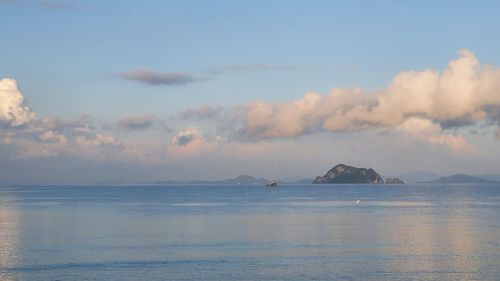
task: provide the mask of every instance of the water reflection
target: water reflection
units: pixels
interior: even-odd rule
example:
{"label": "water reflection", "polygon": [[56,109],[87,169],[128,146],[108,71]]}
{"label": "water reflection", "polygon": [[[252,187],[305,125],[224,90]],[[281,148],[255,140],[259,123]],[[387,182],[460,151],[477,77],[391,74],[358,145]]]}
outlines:
{"label": "water reflection", "polygon": [[14,267],[19,264],[19,249],[20,245],[19,240],[20,230],[20,216],[18,210],[14,207],[6,207],[0,206],[0,280],[7,280],[5,281],[15,280],[7,271],[7,269]]}

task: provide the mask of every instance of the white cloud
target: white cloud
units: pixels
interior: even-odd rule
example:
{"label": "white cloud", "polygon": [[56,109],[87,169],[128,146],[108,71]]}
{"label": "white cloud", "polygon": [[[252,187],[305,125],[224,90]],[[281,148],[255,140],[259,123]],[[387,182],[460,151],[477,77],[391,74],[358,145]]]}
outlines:
{"label": "white cloud", "polygon": [[424,141],[431,144],[443,145],[447,147],[456,154],[471,154],[480,155],[484,153],[480,149],[469,143],[463,137],[448,133],[443,132],[442,128],[437,124],[435,124],[432,120],[418,117],[411,117],[406,120],[400,125],[396,127],[397,130],[411,137],[413,141]]}
{"label": "white cloud", "polygon": [[23,96],[19,90],[17,86],[17,82],[13,79],[6,78],[0,80],[0,120],[6,123],[10,126],[15,127],[23,125],[35,119],[35,114],[31,109],[26,103]]}
{"label": "white cloud", "polygon": [[333,88],[328,96],[308,92],[303,98],[293,101],[273,104],[261,101],[252,102],[243,107],[243,130],[246,137],[251,139],[281,137],[290,137],[322,131],[343,132],[350,132],[379,127],[393,128],[404,123],[408,118],[417,117],[428,119],[444,128],[453,125],[472,124],[486,120],[497,122],[500,109],[500,69],[481,65],[473,53],[463,49],[459,54],[459,58],[450,62],[447,68],[441,72],[432,70],[400,72],[385,90],[365,94],[360,88],[347,89]]}

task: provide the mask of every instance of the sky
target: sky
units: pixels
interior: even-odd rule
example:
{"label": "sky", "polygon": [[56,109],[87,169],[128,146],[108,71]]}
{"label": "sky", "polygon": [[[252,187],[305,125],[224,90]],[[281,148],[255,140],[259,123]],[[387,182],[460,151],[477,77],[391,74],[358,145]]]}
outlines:
{"label": "sky", "polygon": [[0,182],[9,184],[120,182],[203,179],[221,179],[246,174],[273,179],[297,179],[321,175],[338,163],[373,168],[383,175],[392,176],[411,171],[425,171],[446,175],[462,172],[469,174],[500,174],[497,160],[500,156],[500,25],[498,1],[154,1],[110,1],[0,0]]}

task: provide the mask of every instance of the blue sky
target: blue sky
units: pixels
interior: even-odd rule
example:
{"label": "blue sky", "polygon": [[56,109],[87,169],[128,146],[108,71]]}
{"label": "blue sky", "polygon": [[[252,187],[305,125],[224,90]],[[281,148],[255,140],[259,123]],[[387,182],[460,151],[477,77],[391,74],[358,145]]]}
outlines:
{"label": "blue sky", "polygon": [[[161,137],[167,146],[176,133],[188,127],[200,128],[204,135],[214,137],[221,132],[209,131],[222,125],[211,120],[177,120],[178,113],[204,105],[221,106],[231,110],[256,100],[272,103],[283,103],[302,98],[307,91],[325,95],[333,88],[359,87],[370,93],[385,89],[401,71],[444,70],[451,60],[457,59],[457,50],[468,49],[484,64],[500,66],[500,22],[498,1],[247,1],[58,1],[0,0],[0,30],[3,39],[0,48],[0,78],[11,78],[16,80],[24,98],[39,119],[54,117],[71,121],[83,114],[91,115],[96,133],[103,133],[102,126],[130,116],[152,115],[161,120],[168,130],[157,128],[136,133],[113,132],[114,137],[158,145]],[[152,85],[122,78],[140,69],[162,74],[181,74],[193,78],[193,83]],[[467,140],[492,146],[499,142],[471,136],[471,127],[456,129],[448,134],[456,134],[462,130]],[[309,139],[264,140],[275,144],[280,141],[304,144],[304,151]],[[334,133],[323,136],[323,145],[328,147],[329,139],[353,136]],[[399,170],[385,167],[392,172]]]}
{"label": "blue sky", "polygon": [[[1,29],[7,42],[0,58],[2,62],[1,76],[12,76],[21,81],[30,81],[21,84],[26,96],[41,114],[50,116],[56,112],[69,117],[76,112],[102,115],[127,113],[143,110],[139,106],[158,113],[178,110],[202,103],[238,104],[256,98],[279,100],[300,97],[306,91],[324,92],[334,86],[360,86],[367,89],[384,87],[397,72],[407,69],[442,68],[458,49],[467,48],[473,50],[480,59],[496,65],[500,64],[500,37],[495,27],[500,25],[497,15],[498,4],[482,2],[482,5],[468,1],[347,1],[342,4],[335,1],[316,1],[309,3],[298,1],[88,1],[67,2],[66,8],[48,8],[33,1],[21,1],[17,4],[3,4],[0,11]],[[113,74],[133,69],[144,68],[168,72],[202,73],[205,68],[225,66],[235,64],[281,64],[295,67],[287,70],[234,73],[183,87],[146,87],[114,79]],[[117,99],[123,100],[120,107],[108,112]]]}

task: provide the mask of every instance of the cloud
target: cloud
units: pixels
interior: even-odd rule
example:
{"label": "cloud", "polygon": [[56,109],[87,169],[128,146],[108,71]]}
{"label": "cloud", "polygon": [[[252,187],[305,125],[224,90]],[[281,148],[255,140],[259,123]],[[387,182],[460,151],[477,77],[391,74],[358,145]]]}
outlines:
{"label": "cloud", "polygon": [[163,85],[167,86],[182,85],[195,82],[199,80],[191,75],[183,73],[168,73],[154,72],[150,70],[144,69],[141,69],[119,74],[117,76],[123,79],[128,80],[135,81],[153,86]]}
{"label": "cloud", "polygon": [[17,86],[17,82],[13,79],[6,78],[0,80],[0,122],[9,126],[14,127],[24,125],[31,121],[35,119],[35,113],[31,109],[26,103],[24,98]]}
{"label": "cloud", "polygon": [[210,75],[215,75],[224,74],[230,72],[244,71],[259,70],[275,70],[292,69],[294,66],[283,64],[235,64],[233,65],[229,65],[209,68],[205,69],[205,72]]}
{"label": "cloud", "polygon": [[473,53],[467,50],[460,50],[458,58],[450,62],[447,68],[442,73],[434,70],[412,71],[405,71],[398,74],[386,89],[368,94],[358,88],[349,89],[333,88],[328,96],[309,92],[301,99],[293,101],[273,104],[262,101],[251,102],[243,106],[242,115],[243,131],[246,138],[253,139],[284,137],[293,137],[322,131],[339,132],[350,132],[376,128],[393,128],[413,117],[425,118],[445,128],[475,124],[482,121],[498,122],[500,109],[500,69],[481,65]]}
{"label": "cloud", "polygon": [[189,144],[190,143],[198,141],[204,139],[203,134],[200,129],[199,129],[195,127],[191,127],[178,132],[173,138],[172,140],[172,144],[179,146],[185,146]]}
{"label": "cloud", "polygon": [[461,154],[468,154],[481,155],[485,153],[473,145],[467,142],[467,140],[460,136],[444,132],[440,126],[429,119],[415,117],[411,117],[404,121],[403,123],[396,127],[396,130],[407,135],[414,141],[424,141],[431,144],[447,146],[453,153]]}
{"label": "cloud", "polygon": [[41,120],[37,120],[35,127],[53,131],[60,132],[71,135],[85,135],[92,134],[95,128],[91,116],[87,114],[84,114],[69,120],[62,120],[56,117],[45,118]]}
{"label": "cloud", "polygon": [[[116,76],[122,79],[140,82],[148,85],[155,86],[163,85],[168,86],[183,85],[203,80],[191,74],[172,72],[157,72],[146,69],[138,69],[127,72],[117,74]],[[231,65],[207,68],[202,71],[207,75],[215,75],[224,74],[230,72],[256,70],[272,70],[289,69],[294,68],[289,65],[271,64],[234,64],[236,65]]]}
{"label": "cloud", "polygon": [[144,115],[139,115],[127,117],[120,119],[117,123],[118,128],[128,131],[140,130],[144,130],[152,127],[158,120],[158,119],[155,115],[147,114],[142,114]]}
{"label": "cloud", "polygon": [[195,109],[189,109],[180,113],[181,118],[186,119],[193,119],[197,120],[212,119],[219,117],[224,111],[224,107],[220,106],[213,106],[204,104]]}
{"label": "cloud", "polygon": [[162,119],[153,114],[142,114],[138,115],[123,117],[113,124],[105,124],[102,129],[109,130],[115,130],[123,132],[143,131],[152,128],[156,125],[160,125],[160,126],[168,131],[171,131]]}
{"label": "cloud", "polygon": [[[113,136],[104,135],[96,132],[90,115],[82,115],[74,119],[64,120],[54,117],[39,119],[28,105],[18,88],[15,79],[0,79],[0,139],[3,144],[0,149],[8,152],[10,158],[27,158],[31,159],[43,157],[66,156],[76,156],[84,159],[117,161],[128,161],[145,160],[144,154],[133,147],[118,140]],[[140,126],[137,122],[134,126]]]}
{"label": "cloud", "polygon": [[147,160],[145,154],[141,151],[118,140],[114,136],[99,134],[92,136],[80,136],[76,137],[75,142],[78,147],[73,149],[71,152],[72,155],[76,155],[83,159],[88,159],[100,161],[113,161],[128,162],[145,161]]}
{"label": "cloud", "polygon": [[41,134],[38,137],[39,140],[44,142],[55,143],[65,144],[68,142],[66,136],[63,134],[57,132],[51,131],[46,131]]}
{"label": "cloud", "polygon": [[142,130],[147,129],[153,126],[158,120],[158,119],[155,115],[145,114],[144,115],[140,115],[123,118],[117,122],[118,126],[126,130]]}
{"label": "cloud", "polygon": [[199,128],[195,127],[190,127],[176,133],[172,139],[170,144],[167,148],[167,155],[178,157],[190,157],[197,156],[204,153],[208,152],[212,150],[216,147],[220,140],[218,137],[212,139],[205,137],[203,133]]}
{"label": "cloud", "polygon": [[64,123],[65,128],[66,128],[71,130],[73,134],[78,135],[85,135],[90,133],[95,129],[91,116],[87,114],[85,114],[78,117],[77,118]]}
{"label": "cloud", "polygon": [[93,138],[87,138],[83,136],[78,136],[76,139],[76,143],[81,146],[84,147],[89,147],[110,146],[121,146],[123,145],[112,136],[98,134]]}
{"label": "cloud", "polygon": [[58,132],[52,131],[42,131],[33,139],[25,138],[21,137],[16,139],[16,144],[18,151],[17,158],[30,158],[51,157],[59,155],[67,151],[68,138],[63,134]]}

